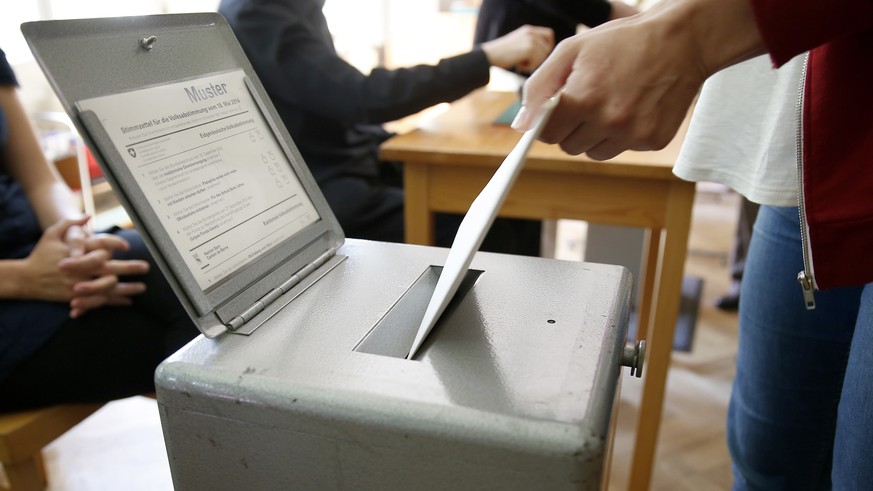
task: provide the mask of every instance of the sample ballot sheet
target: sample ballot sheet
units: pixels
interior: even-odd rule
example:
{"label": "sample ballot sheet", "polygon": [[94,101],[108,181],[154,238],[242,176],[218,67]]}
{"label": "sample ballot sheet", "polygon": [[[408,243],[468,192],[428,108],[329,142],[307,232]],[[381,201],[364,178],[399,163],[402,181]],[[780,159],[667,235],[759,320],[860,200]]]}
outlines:
{"label": "sample ballot sheet", "polygon": [[317,213],[246,85],[244,72],[240,70],[214,74],[197,79],[80,101],[78,107],[95,113],[201,288],[208,291],[238,270],[318,219]]}

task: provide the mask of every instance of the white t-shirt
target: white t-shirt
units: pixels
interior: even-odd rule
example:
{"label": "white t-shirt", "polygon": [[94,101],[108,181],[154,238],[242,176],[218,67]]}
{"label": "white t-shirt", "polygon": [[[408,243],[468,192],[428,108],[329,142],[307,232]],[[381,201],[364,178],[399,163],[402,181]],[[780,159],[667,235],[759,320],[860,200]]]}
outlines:
{"label": "white t-shirt", "polygon": [[775,206],[797,206],[796,130],[798,123],[798,98],[805,55],[799,55],[778,69],[773,68],[768,55],[763,55],[725,69],[709,78],[705,83],[693,113],[689,129],[673,172],[682,179],[696,182],[707,181],[725,184],[753,202]]}

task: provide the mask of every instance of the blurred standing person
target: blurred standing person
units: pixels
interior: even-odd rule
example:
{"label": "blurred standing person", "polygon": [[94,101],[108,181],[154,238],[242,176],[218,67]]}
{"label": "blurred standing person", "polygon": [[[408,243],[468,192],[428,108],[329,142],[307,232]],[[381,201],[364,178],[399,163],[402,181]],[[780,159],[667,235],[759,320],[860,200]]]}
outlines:
{"label": "blurred standing person", "polygon": [[738,309],[742,278],[743,276],[754,224],[760,205],[741,195],[740,198],[739,215],[730,257],[730,270],[731,284],[727,293],[717,299],[715,307],[727,311],[734,311]]}
{"label": "blurred standing person", "polygon": [[524,25],[546,26],[554,30],[556,44],[569,37],[575,35],[580,24],[589,27],[595,27],[613,19],[631,16],[639,12],[637,8],[621,1],[599,0],[482,0],[479,10],[474,38],[474,46],[500,37]]}

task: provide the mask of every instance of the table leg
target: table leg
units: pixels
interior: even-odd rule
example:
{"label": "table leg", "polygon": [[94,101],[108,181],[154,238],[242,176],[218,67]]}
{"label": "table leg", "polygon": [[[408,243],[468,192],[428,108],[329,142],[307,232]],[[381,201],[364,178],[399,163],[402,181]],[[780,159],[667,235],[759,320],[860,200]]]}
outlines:
{"label": "table leg", "polygon": [[407,161],[404,165],[404,190],[405,194],[404,209],[405,242],[410,244],[431,245],[435,244],[434,213],[428,209],[428,166]]}
{"label": "table leg", "polygon": [[685,182],[679,182],[672,185],[666,209],[663,246],[660,256],[654,298],[653,322],[647,338],[647,346],[645,376],[629,484],[629,489],[635,491],[649,489],[663,405],[676,321],[680,305],[681,292],[694,192],[694,184]]}
{"label": "table leg", "polygon": [[662,229],[647,229],[645,234],[644,243],[644,250],[646,250],[640,273],[639,285],[640,289],[639,300],[639,304],[637,308],[637,323],[636,340],[648,339],[651,331],[651,316],[654,292],[654,284],[656,276],[656,270],[659,258],[661,234]]}

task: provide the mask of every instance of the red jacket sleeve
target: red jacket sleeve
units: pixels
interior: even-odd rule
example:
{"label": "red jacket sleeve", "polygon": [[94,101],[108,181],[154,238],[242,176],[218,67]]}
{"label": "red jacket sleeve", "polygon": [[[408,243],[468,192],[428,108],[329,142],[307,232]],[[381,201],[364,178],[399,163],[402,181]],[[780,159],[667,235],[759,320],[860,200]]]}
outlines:
{"label": "red jacket sleeve", "polygon": [[863,31],[873,27],[873,0],[750,0],[759,30],[775,65],[780,66],[795,56],[818,46],[826,42]]}

